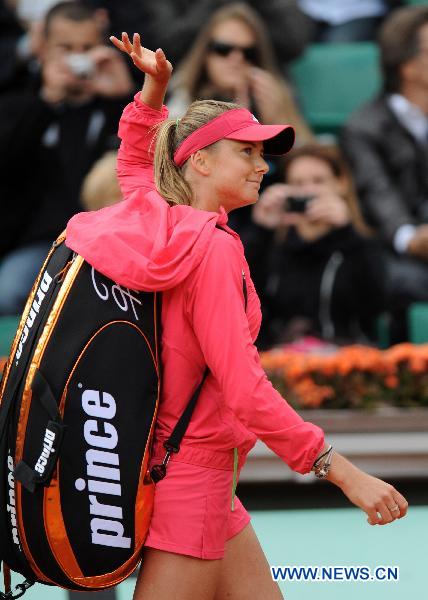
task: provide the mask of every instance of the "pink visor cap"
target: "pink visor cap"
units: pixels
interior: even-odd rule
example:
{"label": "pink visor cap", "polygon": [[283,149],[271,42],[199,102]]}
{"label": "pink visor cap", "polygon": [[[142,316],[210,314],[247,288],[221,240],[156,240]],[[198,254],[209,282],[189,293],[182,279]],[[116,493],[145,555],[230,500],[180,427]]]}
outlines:
{"label": "pink visor cap", "polygon": [[261,125],[250,111],[243,109],[233,109],[226,111],[193,132],[179,146],[174,155],[174,163],[180,168],[193,153],[222,139],[228,139],[247,142],[264,142],[265,154],[280,155],[287,153],[293,146],[295,135],[293,127],[289,125]]}

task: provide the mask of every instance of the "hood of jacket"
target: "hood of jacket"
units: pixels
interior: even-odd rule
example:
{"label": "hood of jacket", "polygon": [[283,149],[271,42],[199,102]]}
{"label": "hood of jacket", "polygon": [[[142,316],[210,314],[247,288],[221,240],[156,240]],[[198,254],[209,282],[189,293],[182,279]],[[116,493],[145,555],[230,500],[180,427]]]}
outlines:
{"label": "hood of jacket", "polygon": [[226,227],[227,215],[222,207],[219,213],[199,210],[189,206],[178,205],[171,207],[155,190],[148,193],[138,192],[129,198],[116,204],[97,211],[79,213],[69,221],[66,231],[66,245],[79,254],[98,271],[123,286],[134,290],[151,291],[162,291],[174,287],[180,283],[199,265],[209,245],[217,225],[228,230],[232,235],[238,235]]}

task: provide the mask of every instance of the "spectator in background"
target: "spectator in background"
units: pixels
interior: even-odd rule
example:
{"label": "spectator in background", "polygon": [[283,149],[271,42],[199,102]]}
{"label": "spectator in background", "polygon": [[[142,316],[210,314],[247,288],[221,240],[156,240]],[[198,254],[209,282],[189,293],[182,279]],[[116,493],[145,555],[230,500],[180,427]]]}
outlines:
{"label": "spectator in background", "polygon": [[13,9],[8,0],[0,0],[0,92],[21,84],[22,80],[26,78],[26,65],[28,58],[28,39],[26,31],[15,14]]}
{"label": "spectator in background", "polygon": [[368,236],[368,231],[359,212],[349,171],[337,149],[319,145],[307,145],[292,151],[286,159],[285,183],[275,184],[266,189],[253,209],[253,220],[261,229],[258,240],[262,271],[265,275],[262,298],[266,324],[261,333],[261,345],[266,346],[291,341],[305,334],[312,334],[325,340],[341,343],[366,342],[373,337],[373,319],[382,308],[384,291],[382,259],[376,244]]}
{"label": "spectator in background", "polygon": [[[200,29],[218,8],[229,6],[234,0],[162,0],[158,2],[151,1],[119,0],[84,0],[85,3],[93,7],[102,7],[108,10],[111,23],[111,32],[115,34],[125,31],[140,32],[143,43],[149,47],[162,47],[175,65],[185,57],[198,34]],[[296,0],[270,0],[264,3],[257,0],[248,0],[245,4],[254,9],[267,25],[276,54],[281,64],[285,64],[300,55],[309,41],[306,18],[298,8]]]}
{"label": "spectator in background", "polygon": [[193,100],[210,98],[235,102],[251,110],[264,124],[273,123],[292,123],[296,130],[297,141],[301,143],[311,140],[313,136],[296,106],[290,87],[280,74],[266,26],[254,11],[243,3],[234,3],[215,12],[211,18],[201,30],[194,44],[182,63],[178,67],[171,83],[172,94],[167,101],[171,116],[181,116]]}
{"label": "spectator in background", "polygon": [[0,190],[3,200],[3,209],[0,224],[0,314],[19,313],[50,244],[65,226],[71,216],[82,209],[79,199],[82,181],[94,162],[109,149],[117,146],[117,125],[123,106],[135,89],[121,55],[114,49],[103,45],[103,36],[93,11],[76,1],[58,3],[47,13],[40,57],[41,67],[41,80],[38,92],[11,93],[0,98],[0,163],[2,167]]}
{"label": "spectator in background", "polygon": [[83,182],[81,193],[81,201],[84,209],[90,211],[98,210],[105,207],[115,204],[123,199],[119,184],[116,170],[117,164],[117,151],[109,151],[97,161],[86,176]]}
{"label": "spectator in background", "polygon": [[0,91],[6,91],[14,89],[28,87],[31,83],[33,75],[38,70],[37,53],[39,43],[41,39],[42,22],[45,14],[53,5],[57,4],[59,0],[0,0]]}
{"label": "spectator in background", "polygon": [[[415,6],[400,9],[392,14],[382,27],[379,38],[384,84],[382,94],[362,107],[350,118],[343,131],[341,142],[353,172],[364,217],[383,241],[388,253],[389,286],[390,302],[395,311],[402,311],[413,301],[428,301],[428,6]],[[405,336],[405,330],[397,333],[398,338]]]}
{"label": "spectator in background", "polygon": [[[40,69],[39,59],[44,37],[44,18],[49,9],[58,4],[60,0],[0,0],[0,92],[30,88],[38,77]],[[93,14],[98,21],[101,28],[107,29],[108,19],[106,11],[98,8]]]}
{"label": "spectator in background", "polygon": [[[295,127],[297,144],[311,141],[313,136],[297,107],[290,87],[278,70],[273,50],[266,27],[256,12],[243,3],[234,3],[216,11],[200,32],[192,48],[176,71],[171,83],[172,92],[167,101],[171,117],[179,117],[184,113],[188,105],[196,99],[214,99],[235,102],[251,110],[262,123],[290,123]],[[240,234],[245,246],[247,231],[251,221],[251,207],[246,207],[230,215],[229,225]],[[280,176],[277,159],[269,157],[269,172],[265,178],[264,185],[275,182]]]}
{"label": "spectator in background", "polygon": [[401,0],[298,0],[298,4],[303,13],[309,18],[306,27],[310,32],[311,40],[315,42],[346,42],[375,40],[378,28],[387,13],[392,9],[402,4]]}

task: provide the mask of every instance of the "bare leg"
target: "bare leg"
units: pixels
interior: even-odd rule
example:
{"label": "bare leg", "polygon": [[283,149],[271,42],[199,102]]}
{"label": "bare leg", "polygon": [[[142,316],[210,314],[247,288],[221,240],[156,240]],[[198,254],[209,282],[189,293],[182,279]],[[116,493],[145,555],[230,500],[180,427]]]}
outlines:
{"label": "bare leg", "polygon": [[252,526],[248,524],[240,533],[226,542],[225,555],[221,562],[221,567],[218,586],[216,591],[215,600],[253,600],[257,599],[270,600],[282,600],[283,596],[277,583],[273,581],[268,563]]}
{"label": "bare leg", "polygon": [[218,579],[222,560],[204,560],[196,558],[172,553],[151,548],[144,548],[143,559],[134,593],[133,600],[213,600]]}

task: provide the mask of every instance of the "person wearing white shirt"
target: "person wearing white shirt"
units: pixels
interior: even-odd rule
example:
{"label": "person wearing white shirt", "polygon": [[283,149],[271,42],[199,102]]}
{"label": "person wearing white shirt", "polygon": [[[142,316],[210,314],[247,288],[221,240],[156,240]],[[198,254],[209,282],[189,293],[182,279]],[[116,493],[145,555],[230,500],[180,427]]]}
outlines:
{"label": "person wearing white shirt", "polygon": [[325,42],[338,42],[374,40],[380,23],[390,9],[398,5],[399,0],[298,0],[298,5],[301,11],[306,14],[312,22],[314,31],[314,41]]}

